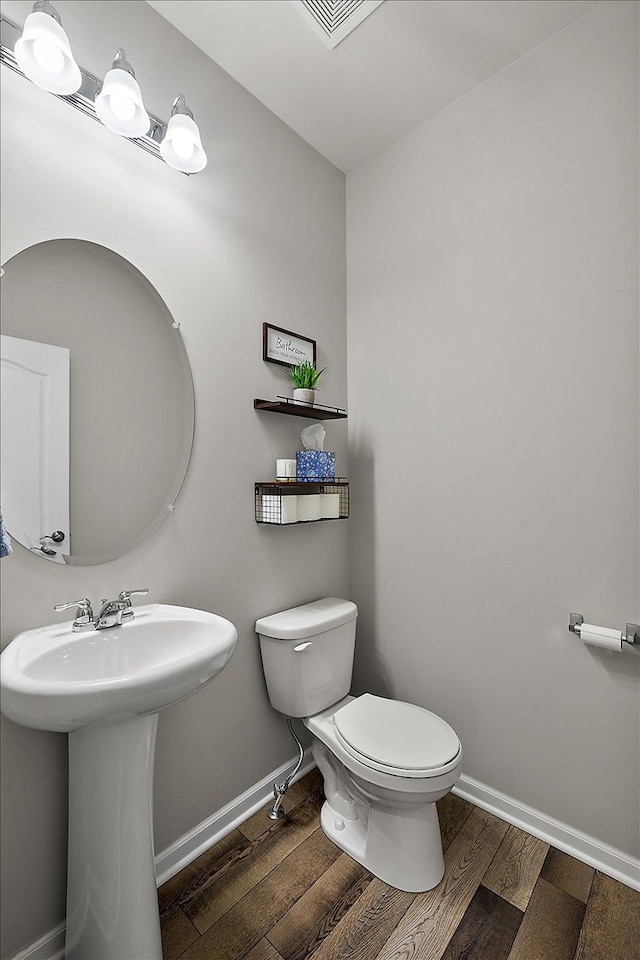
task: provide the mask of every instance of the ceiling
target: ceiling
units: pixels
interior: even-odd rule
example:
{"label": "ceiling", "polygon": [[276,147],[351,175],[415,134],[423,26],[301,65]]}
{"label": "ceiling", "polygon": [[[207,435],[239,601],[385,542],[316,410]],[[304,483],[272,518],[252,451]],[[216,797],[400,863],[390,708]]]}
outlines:
{"label": "ceiling", "polygon": [[386,0],[334,49],[329,49],[288,0],[147,0],[149,4],[338,168],[345,172],[378,153],[381,149],[596,6],[602,0]]}

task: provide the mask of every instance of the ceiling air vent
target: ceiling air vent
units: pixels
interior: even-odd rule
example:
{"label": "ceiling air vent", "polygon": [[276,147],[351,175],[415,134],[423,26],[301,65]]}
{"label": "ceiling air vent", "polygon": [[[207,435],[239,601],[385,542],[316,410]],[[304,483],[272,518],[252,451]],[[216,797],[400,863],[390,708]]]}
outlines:
{"label": "ceiling air vent", "polygon": [[291,0],[292,4],[299,12],[307,23],[329,48],[334,48],[383,2],[383,0]]}

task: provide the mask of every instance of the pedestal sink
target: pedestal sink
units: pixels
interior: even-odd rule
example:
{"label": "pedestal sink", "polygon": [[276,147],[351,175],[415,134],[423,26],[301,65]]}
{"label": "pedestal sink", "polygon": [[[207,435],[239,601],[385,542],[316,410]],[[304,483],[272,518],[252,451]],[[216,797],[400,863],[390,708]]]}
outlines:
{"label": "pedestal sink", "polygon": [[3,713],[15,722],[29,727],[69,733],[69,839],[66,960],[162,960],[154,861],[152,813],[153,762],[158,711],[196,691],[224,668],[235,648],[237,633],[232,623],[212,613],[176,606],[151,605],[135,608],[135,619],[118,627],[73,634],[70,621],[21,633],[7,646],[0,659]]}

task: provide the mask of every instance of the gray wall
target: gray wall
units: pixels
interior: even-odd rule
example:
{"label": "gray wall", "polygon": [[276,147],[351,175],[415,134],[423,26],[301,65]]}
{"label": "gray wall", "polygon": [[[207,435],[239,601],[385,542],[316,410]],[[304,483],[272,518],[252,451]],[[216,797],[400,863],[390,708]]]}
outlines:
{"label": "gray wall", "polygon": [[[150,541],[126,558],[102,566],[61,568],[34,558],[20,547],[2,563],[3,645],[21,630],[55,621],[52,604],[80,596],[113,596],[124,587],[150,586],[150,600],[196,606],[227,616],[238,627],[239,643],[232,662],[210,686],[162,714],[158,732],[155,805],[156,847],[159,851],[294,755],[284,720],[271,710],[265,692],[253,623],[258,616],[324,595],[347,594],[347,523],[276,529],[256,525],[253,518],[253,481],[273,477],[276,457],[293,455],[302,421],[253,411],[253,397],[272,397],[288,388],[281,367],[261,362],[261,324],[265,320],[318,339],[320,365],[327,366],[321,398],[346,405],[344,177],[143,2],[56,2],[79,62],[96,73],[107,68],[116,49],[122,44],[136,69],[149,111],[165,117],[174,96],[184,91],[197,118],[209,155],[209,167],[199,176],[184,177],[3,68],[2,146],[3,262],[31,244],[55,237],[80,237],[115,249],[148,277],[181,325],[191,362],[196,394],[196,438],[190,469],[175,512]],[[66,816],[66,737],[19,728],[2,718],[2,957],[9,957],[64,918]],[[330,424],[326,441],[337,451],[338,469],[346,474],[346,425]],[[32,4],[9,1],[2,8],[21,24]]]}
{"label": "gray wall", "polygon": [[352,597],[360,607],[356,686],[423,704],[448,719],[463,739],[466,774],[631,855],[638,855],[638,650],[615,655],[584,646],[566,630],[569,611],[580,611],[592,622],[618,627],[639,615],[638,505],[638,4],[612,1],[600,7],[461,99],[347,177],[349,410],[352,491],[351,550]]}

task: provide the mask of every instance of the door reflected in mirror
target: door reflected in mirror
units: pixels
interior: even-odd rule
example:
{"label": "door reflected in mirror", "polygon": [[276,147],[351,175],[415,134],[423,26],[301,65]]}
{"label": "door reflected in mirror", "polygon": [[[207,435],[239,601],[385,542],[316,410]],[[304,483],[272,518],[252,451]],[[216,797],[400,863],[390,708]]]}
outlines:
{"label": "door reflected in mirror", "polygon": [[166,305],[151,283],[131,264],[113,251],[88,241],[63,239],[44,242],[22,251],[5,264],[0,289],[2,315],[2,509],[9,534],[34,554],[59,563],[89,564],[109,561],[128,553],[151,535],[170,511],[184,480],[192,446],[194,425],[194,391],[188,359],[182,337]]}

